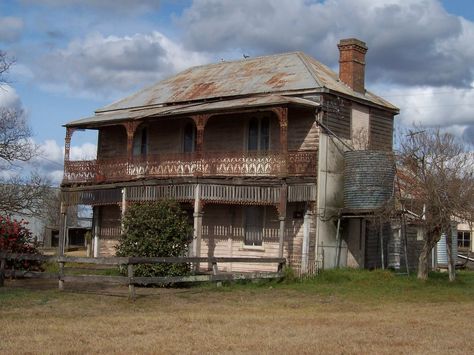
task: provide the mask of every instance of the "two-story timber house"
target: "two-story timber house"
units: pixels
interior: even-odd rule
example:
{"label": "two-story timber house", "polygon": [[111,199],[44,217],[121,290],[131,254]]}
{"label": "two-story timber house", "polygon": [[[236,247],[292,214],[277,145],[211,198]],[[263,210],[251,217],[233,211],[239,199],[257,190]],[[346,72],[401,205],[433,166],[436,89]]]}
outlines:
{"label": "two-story timber house", "polygon": [[[336,225],[335,218],[342,204],[342,151],[359,146],[362,135],[366,146],[390,151],[392,147],[393,118],[399,110],[386,101],[365,90],[364,79],[366,45],[359,40],[349,39],[340,41],[340,75],[302,52],[287,53],[194,67],[96,111],[94,116],[66,123],[65,170],[62,186],[63,213],[69,205],[93,205],[94,256],[112,255],[120,233],[122,215],[130,203],[168,198],[178,200],[188,212],[195,231],[189,254],[196,256],[286,257],[290,265],[308,272],[323,261],[330,267],[331,250],[335,245]],[[76,129],[98,130],[97,159],[88,161],[71,161],[69,155],[71,139]],[[235,265],[223,264],[222,269],[237,271]],[[247,270],[259,268],[256,264],[243,266]]]}

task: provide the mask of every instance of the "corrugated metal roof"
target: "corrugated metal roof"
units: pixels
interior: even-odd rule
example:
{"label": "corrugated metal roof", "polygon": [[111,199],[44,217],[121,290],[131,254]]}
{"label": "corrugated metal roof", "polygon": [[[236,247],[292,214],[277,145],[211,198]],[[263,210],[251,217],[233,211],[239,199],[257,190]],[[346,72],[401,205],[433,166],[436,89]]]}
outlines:
{"label": "corrugated metal roof", "polygon": [[97,110],[99,112],[162,105],[230,97],[246,96],[257,94],[286,94],[299,91],[312,91],[324,89],[332,90],[396,110],[397,108],[386,101],[371,93],[361,94],[356,92],[339,80],[338,75],[326,66],[306,54],[299,52],[288,53],[259,57],[236,61],[219,63],[201,66],[193,67],[116,102]]}
{"label": "corrugated metal roof", "polygon": [[212,102],[200,102],[188,104],[175,105],[159,107],[153,107],[114,111],[103,113],[99,113],[94,116],[85,118],[70,122],[65,126],[72,127],[86,127],[104,123],[146,118],[147,117],[164,117],[174,115],[184,115],[192,113],[216,112],[220,112],[245,108],[265,107],[283,104],[290,104],[308,107],[319,107],[318,103],[311,100],[295,97],[290,97],[278,95],[259,95],[250,97]]}

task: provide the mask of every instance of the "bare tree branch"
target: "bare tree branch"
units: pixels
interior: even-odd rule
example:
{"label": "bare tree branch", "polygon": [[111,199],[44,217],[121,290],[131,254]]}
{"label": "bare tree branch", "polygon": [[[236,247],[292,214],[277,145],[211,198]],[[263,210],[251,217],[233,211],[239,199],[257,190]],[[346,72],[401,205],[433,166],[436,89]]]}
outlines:
{"label": "bare tree branch", "polygon": [[[411,208],[417,212],[422,217],[418,222],[423,225],[425,231],[423,252],[420,256],[418,278],[427,279],[428,264],[428,256],[442,234],[446,235],[448,247],[451,245],[451,226],[454,220],[468,220],[473,217],[474,205],[474,156],[472,151],[468,151],[462,143],[449,133],[443,133],[438,129],[423,129],[425,130],[409,131],[401,141],[401,147],[398,157],[399,176],[403,181],[403,187],[399,189],[400,200],[410,204]],[[448,266],[451,280],[455,277],[453,255]]]}

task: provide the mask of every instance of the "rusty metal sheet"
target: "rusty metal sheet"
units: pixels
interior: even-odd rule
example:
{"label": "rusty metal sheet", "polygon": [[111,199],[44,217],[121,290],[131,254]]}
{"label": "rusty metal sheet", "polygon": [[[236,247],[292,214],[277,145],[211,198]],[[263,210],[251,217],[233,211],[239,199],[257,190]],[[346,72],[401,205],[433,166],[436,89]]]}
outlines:
{"label": "rusty metal sheet", "polygon": [[356,92],[339,80],[338,75],[329,68],[311,57],[301,52],[292,52],[228,62],[224,61],[219,63],[193,67],[151,86],[123,99],[97,110],[97,112],[170,104],[230,97],[246,96],[256,94],[286,94],[297,91],[328,89],[369,101],[397,111],[397,108],[381,98],[369,92],[364,94]]}
{"label": "rusty metal sheet", "polygon": [[305,65],[303,57],[297,52],[259,57],[236,61],[219,63],[193,67],[130,96],[98,110],[105,111],[162,104],[194,101],[215,98],[267,93],[286,92],[317,88],[322,86]]}
{"label": "rusty metal sheet", "polygon": [[229,100],[225,100],[212,102],[203,102],[188,104],[127,110],[115,111],[107,113],[101,113],[94,116],[70,122],[65,126],[70,127],[90,127],[94,125],[101,125],[110,122],[116,122],[153,117],[155,118],[176,115],[182,115],[209,112],[224,112],[230,110],[246,108],[266,107],[287,104],[309,107],[318,107],[320,104],[314,101],[297,97],[292,97],[277,95],[262,95],[258,96]]}

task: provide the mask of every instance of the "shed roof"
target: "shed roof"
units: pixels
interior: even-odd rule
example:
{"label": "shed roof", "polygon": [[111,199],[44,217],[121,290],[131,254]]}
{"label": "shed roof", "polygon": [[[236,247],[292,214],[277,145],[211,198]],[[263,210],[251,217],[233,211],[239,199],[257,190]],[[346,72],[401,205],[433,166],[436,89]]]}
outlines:
{"label": "shed roof", "polygon": [[338,75],[329,68],[311,57],[301,52],[292,52],[227,62],[227,61],[207,65],[192,67],[174,76],[159,82],[138,92],[97,110],[96,112],[102,112],[152,106],[214,99],[235,97],[258,94],[290,94],[300,92],[329,90],[355,97],[392,110],[398,110],[395,106],[368,91],[363,94],[356,92],[339,80]]}

